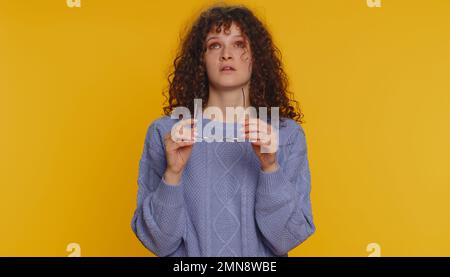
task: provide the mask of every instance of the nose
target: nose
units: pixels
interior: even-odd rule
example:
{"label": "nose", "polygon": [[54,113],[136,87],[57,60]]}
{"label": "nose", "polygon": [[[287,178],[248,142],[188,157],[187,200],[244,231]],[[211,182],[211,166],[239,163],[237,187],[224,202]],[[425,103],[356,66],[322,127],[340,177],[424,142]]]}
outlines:
{"label": "nose", "polygon": [[221,60],[225,61],[232,58],[230,55],[222,55],[221,58]]}
{"label": "nose", "polygon": [[232,55],[229,52],[228,47],[224,47],[222,52],[221,55],[220,59],[223,61],[225,61],[229,59],[232,59]]}

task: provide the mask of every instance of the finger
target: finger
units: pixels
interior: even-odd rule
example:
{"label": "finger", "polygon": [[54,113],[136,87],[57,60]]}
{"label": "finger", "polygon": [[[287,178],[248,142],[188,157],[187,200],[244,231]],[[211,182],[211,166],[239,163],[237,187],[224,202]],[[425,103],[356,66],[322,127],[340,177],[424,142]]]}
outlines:
{"label": "finger", "polygon": [[245,134],[247,133],[258,132],[266,135],[270,135],[271,133],[269,130],[255,126],[248,126],[247,128],[243,128],[242,127],[241,132]]}
{"label": "finger", "polygon": [[244,123],[241,128],[242,130],[242,128],[246,129],[251,128],[258,127],[258,123],[254,122],[256,123]]}
{"label": "finger", "polygon": [[244,125],[254,124],[258,124],[259,120],[260,119],[254,118],[251,118],[244,120]]}
{"label": "finger", "polygon": [[246,135],[251,135],[256,136],[259,138],[264,138],[264,140],[278,140],[277,134],[279,133],[275,132],[271,132],[269,133],[264,130],[260,130],[255,129],[251,130],[247,130],[241,134]]}
{"label": "finger", "polygon": [[194,129],[192,129],[191,132],[182,134],[183,135],[176,136],[174,141],[176,142],[183,141],[189,141],[194,140],[196,134],[198,135]]}
{"label": "finger", "polygon": [[197,122],[197,120],[196,119],[188,118],[186,119],[180,120],[179,122],[175,123],[175,125],[171,128],[176,128],[176,131],[178,131],[184,128],[193,127],[191,126],[196,126]]}
{"label": "finger", "polygon": [[272,126],[269,124],[261,120],[257,121],[259,122],[244,122],[243,127],[246,128],[250,126],[256,126],[261,129],[266,129],[269,133],[272,129]]}
{"label": "finger", "polygon": [[[178,122],[173,126],[172,125],[171,133],[172,139],[173,141],[177,141],[183,136],[187,133],[187,134],[191,134],[192,129],[196,129],[196,125],[197,121],[196,119],[187,118],[189,119],[185,119]],[[191,127],[194,126],[194,128]]]}
{"label": "finger", "polygon": [[192,141],[184,141],[180,142],[175,142],[171,143],[167,148],[168,153],[169,152],[176,151],[177,149],[189,146],[191,146],[196,142]]}
{"label": "finger", "polygon": [[271,136],[267,134],[261,132],[257,132],[258,131],[254,132],[250,132],[245,134],[244,137],[245,139],[249,139],[252,141],[258,140],[261,141],[266,144],[269,144],[271,140]]}
{"label": "finger", "polygon": [[244,139],[249,139],[247,140],[252,141],[261,140],[266,141],[268,136],[265,135],[265,134],[258,132],[249,132],[244,135]]}
{"label": "finger", "polygon": [[251,142],[252,146],[258,146],[259,148],[259,152],[262,153],[276,153],[278,149],[278,144],[276,143],[266,143],[260,140],[258,140],[254,142]]}
{"label": "finger", "polygon": [[182,142],[177,142],[175,143],[177,147],[177,149],[180,148],[187,146],[190,146],[194,144],[196,142],[194,141],[180,141]]}
{"label": "finger", "polygon": [[256,141],[252,141],[251,144],[255,146],[261,146],[261,141],[257,140]]}
{"label": "finger", "polygon": [[180,138],[179,140],[175,141],[174,141],[170,138],[169,137],[170,142],[167,146],[168,150],[175,150],[181,147],[188,146],[186,145],[191,145],[196,142],[195,141],[195,140],[188,138]]}
{"label": "finger", "polygon": [[256,146],[262,146],[260,147],[264,146],[266,146],[270,145],[266,142],[262,140],[258,139],[259,140],[252,141],[251,143]]}
{"label": "finger", "polygon": [[194,132],[190,132],[192,133],[186,133],[182,135],[178,135],[172,138],[172,137],[169,138],[171,142],[172,141],[174,143],[186,141],[194,141]]}
{"label": "finger", "polygon": [[184,141],[193,140],[194,138],[195,131],[193,129],[190,133],[184,132],[181,134],[170,132],[168,136],[169,137],[165,139],[166,143],[169,142],[175,142]]}

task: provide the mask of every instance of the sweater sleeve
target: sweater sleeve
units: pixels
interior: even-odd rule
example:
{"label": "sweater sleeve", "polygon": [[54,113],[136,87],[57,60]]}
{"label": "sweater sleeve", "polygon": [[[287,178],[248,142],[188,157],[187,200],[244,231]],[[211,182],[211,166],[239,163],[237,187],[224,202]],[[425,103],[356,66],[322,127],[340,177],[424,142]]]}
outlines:
{"label": "sweater sleeve", "polygon": [[148,129],[144,145],[144,149],[139,164],[137,206],[134,213],[131,224],[132,229],[138,238],[144,246],[158,256],[168,256],[177,250],[181,243],[184,235],[186,214],[183,193],[183,180],[176,186],[168,185],[164,180],[163,175],[166,168],[166,162],[163,145],[163,139],[164,134],[161,134],[154,122]]}
{"label": "sweater sleeve", "polygon": [[310,173],[307,155],[306,143],[304,131],[300,125],[295,124],[294,130],[290,136],[288,144],[291,146],[287,156],[286,160],[279,164],[279,168],[273,172],[266,173],[260,170],[256,195],[255,210],[255,216],[257,224],[263,236],[263,240],[268,247],[278,256],[287,256],[288,252],[300,244],[315,232],[315,226],[313,222],[310,197]]}

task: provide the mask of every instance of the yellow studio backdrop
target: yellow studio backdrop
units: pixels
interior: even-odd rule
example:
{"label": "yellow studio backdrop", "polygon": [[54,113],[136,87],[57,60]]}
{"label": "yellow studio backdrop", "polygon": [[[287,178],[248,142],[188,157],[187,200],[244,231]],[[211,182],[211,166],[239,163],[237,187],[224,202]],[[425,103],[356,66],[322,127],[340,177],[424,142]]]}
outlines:
{"label": "yellow studio backdrop", "polygon": [[[0,0],[0,216],[0,256],[67,256],[71,253],[83,256],[151,256],[131,231],[130,223],[136,204],[138,164],[147,128],[162,112],[162,91],[179,42],[180,33],[211,1],[149,1],[81,0],[81,7],[68,8],[66,0]],[[379,6],[370,7],[366,0],[339,0],[269,1],[235,1],[249,6],[268,26],[283,55],[283,60],[291,81],[291,88],[303,107],[312,181],[312,206],[317,231],[311,238],[290,252],[288,256],[450,256],[450,129],[450,0],[381,0]]]}

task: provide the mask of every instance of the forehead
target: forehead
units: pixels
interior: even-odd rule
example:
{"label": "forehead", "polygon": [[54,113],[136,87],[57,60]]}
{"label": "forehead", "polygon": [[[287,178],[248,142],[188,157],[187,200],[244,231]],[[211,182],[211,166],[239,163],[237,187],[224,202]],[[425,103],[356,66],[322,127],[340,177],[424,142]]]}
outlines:
{"label": "forehead", "polygon": [[228,30],[225,30],[225,29],[224,25],[221,26],[221,30],[220,33],[217,33],[216,30],[216,26],[213,27],[210,31],[207,36],[207,39],[220,37],[235,36],[243,36],[243,35],[239,26],[233,22]]}

